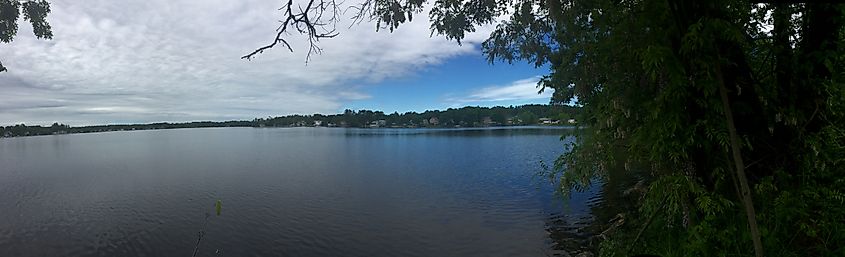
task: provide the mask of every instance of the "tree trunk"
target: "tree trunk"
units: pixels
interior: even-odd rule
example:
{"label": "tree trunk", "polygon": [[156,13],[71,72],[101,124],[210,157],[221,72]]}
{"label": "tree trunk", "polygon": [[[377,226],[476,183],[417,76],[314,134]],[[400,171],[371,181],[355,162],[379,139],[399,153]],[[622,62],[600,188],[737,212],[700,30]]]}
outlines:
{"label": "tree trunk", "polygon": [[750,190],[745,172],[745,166],[741,155],[740,142],[735,126],[732,112],[730,106],[727,91],[722,73],[721,67],[717,67],[716,74],[719,85],[720,95],[728,128],[730,140],[731,150],[735,166],[735,170],[740,186],[742,204],[744,205],[745,211],[749,225],[756,257],[763,257],[763,251],[760,234],[758,228],[756,218],[756,214],[751,196]]}
{"label": "tree trunk", "polygon": [[[791,84],[792,78],[791,74],[792,70],[792,47],[790,43],[791,25],[790,21],[792,13],[789,8],[789,4],[783,3],[777,3],[773,14],[774,24],[773,33],[774,43],[774,51],[776,58],[775,66],[776,80],[776,85],[778,89],[785,90],[789,97],[794,97],[797,93],[795,88]],[[793,100],[790,104],[795,104]],[[778,97],[784,97],[779,95]]]}

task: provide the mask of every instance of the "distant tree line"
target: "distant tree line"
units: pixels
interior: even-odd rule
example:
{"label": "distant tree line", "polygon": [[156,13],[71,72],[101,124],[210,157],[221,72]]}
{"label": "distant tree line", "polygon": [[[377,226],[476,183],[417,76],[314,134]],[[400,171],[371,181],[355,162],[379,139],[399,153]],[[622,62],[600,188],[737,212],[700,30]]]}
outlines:
{"label": "distant tree line", "polygon": [[217,127],[250,127],[254,126],[252,122],[248,121],[229,121],[221,122],[203,121],[201,122],[175,123],[128,124],[124,125],[98,125],[92,126],[72,127],[64,124],[56,123],[50,126],[39,126],[41,125],[29,126],[24,124],[20,124],[12,126],[0,127],[0,137],[8,137],[29,136],[76,133],[87,133],[117,131],[142,130],[188,128]]}
{"label": "distant tree line", "polygon": [[178,123],[164,123],[89,126],[73,127],[64,124],[54,123],[50,126],[30,126],[23,124],[11,126],[0,127],[0,137],[9,137],[117,131],[215,127],[301,127],[305,126],[340,127],[386,127],[403,128],[426,127],[436,128],[441,127],[463,127],[508,126],[544,124],[566,124],[575,117],[579,107],[552,105],[523,105],[506,107],[474,107],[452,108],[443,111],[437,110],[431,110],[421,113],[411,112],[386,114],[382,111],[362,110],[355,111],[347,109],[342,114],[325,115],[321,114],[307,115],[290,115],[277,117],[259,118],[249,121],[233,121],[215,122],[209,121]]}
{"label": "distant tree line", "polygon": [[452,108],[445,110],[429,110],[422,113],[412,112],[401,113],[396,112],[389,114],[379,111],[363,110],[355,111],[348,109],[341,114],[327,115],[316,114],[312,115],[295,115],[253,120],[259,126],[281,127],[298,126],[364,127],[474,127],[520,125],[531,125],[540,124],[542,119],[547,123],[563,124],[576,117],[577,107],[557,105],[521,105],[523,106],[497,107],[474,107]]}

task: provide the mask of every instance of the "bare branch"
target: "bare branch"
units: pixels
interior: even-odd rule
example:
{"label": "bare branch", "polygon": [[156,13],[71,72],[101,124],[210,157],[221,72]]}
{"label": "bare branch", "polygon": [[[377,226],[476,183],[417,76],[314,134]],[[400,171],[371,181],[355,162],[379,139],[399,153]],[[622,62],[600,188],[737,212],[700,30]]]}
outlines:
{"label": "bare branch", "polygon": [[282,23],[277,29],[277,33],[272,43],[268,45],[261,47],[246,55],[240,58],[250,60],[254,55],[262,53],[265,50],[275,47],[280,42],[288,48],[292,53],[293,49],[288,42],[281,37],[287,30],[287,29],[295,17],[291,15],[291,8],[293,4],[293,0],[288,0],[287,5],[286,3],[287,8],[283,7],[279,10],[286,10],[285,13],[286,19],[280,23]]}
{"label": "bare branch", "polygon": [[293,52],[293,48],[283,36],[289,35],[291,30],[297,33],[308,36],[309,48],[306,63],[312,54],[318,54],[322,53],[322,49],[318,46],[318,42],[322,39],[327,38],[332,38],[338,35],[335,27],[340,20],[342,1],[332,0],[309,0],[304,6],[296,4],[293,0],[288,0],[279,10],[283,11],[284,20],[280,20],[281,25],[277,28],[275,36],[271,43],[258,48],[250,53],[240,58],[250,60],[261,53],[280,44],[284,45],[289,51]]}
{"label": "bare branch", "polygon": [[294,0],[285,0],[285,4],[278,10],[283,11],[283,18],[271,43],[258,48],[250,53],[240,58],[250,60],[264,51],[281,44],[285,46],[289,51],[293,52],[293,48],[283,37],[292,33],[296,33],[307,36],[309,47],[306,63],[310,60],[311,54],[319,54],[323,52],[318,44],[321,39],[332,38],[338,35],[337,26],[343,16],[350,10],[354,11],[350,18],[352,23],[350,26],[359,24],[364,21],[377,21],[376,25],[377,29],[388,28],[392,31],[404,22],[410,21],[415,13],[422,12],[425,0],[367,0],[344,7],[344,2],[340,0],[299,0],[305,5],[295,3]]}
{"label": "bare branch", "polygon": [[372,1],[365,1],[357,5],[353,5],[348,7],[344,12],[345,13],[350,10],[354,10],[355,14],[352,17],[352,22],[349,27],[351,28],[352,26],[357,25],[364,21],[364,20],[371,21],[375,18],[369,15],[373,9],[373,5]]}

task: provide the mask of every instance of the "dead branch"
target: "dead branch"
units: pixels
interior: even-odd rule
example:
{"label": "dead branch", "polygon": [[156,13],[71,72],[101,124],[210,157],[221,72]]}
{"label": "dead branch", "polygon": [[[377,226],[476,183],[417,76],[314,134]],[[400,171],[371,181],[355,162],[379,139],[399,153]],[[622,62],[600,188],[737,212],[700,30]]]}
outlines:
{"label": "dead branch", "polygon": [[[400,24],[411,20],[414,13],[422,12],[424,1],[418,0],[364,0],[359,3],[349,5],[344,8],[344,0],[308,0],[306,5],[300,4],[292,0],[287,0],[279,10],[283,11],[283,17],[271,43],[258,48],[240,58],[250,60],[259,54],[280,44],[286,47],[289,51],[293,52],[293,48],[285,38],[289,34],[297,33],[308,37],[309,49],[306,59],[306,64],[313,53],[321,54],[322,50],[318,44],[321,39],[332,38],[339,34],[336,29],[339,22],[349,11],[354,11],[348,16],[351,21],[350,27],[365,22],[376,21],[377,30],[389,28],[392,32]],[[306,0],[300,0],[303,4]]]}
{"label": "dead branch", "polygon": [[[284,19],[280,20],[280,24],[276,31],[275,36],[271,43],[258,48],[248,54],[240,58],[250,60],[259,54],[280,44],[286,47],[289,51],[293,52],[293,48],[290,44],[284,37],[292,32],[302,34],[308,36],[309,48],[306,63],[313,53],[322,53],[322,49],[318,46],[318,42],[322,39],[327,38],[332,38],[338,35],[336,29],[336,25],[340,20],[342,1],[332,0],[309,0],[304,6],[296,3],[292,0],[288,0],[279,10],[282,10]],[[357,14],[362,17],[366,14]]]}

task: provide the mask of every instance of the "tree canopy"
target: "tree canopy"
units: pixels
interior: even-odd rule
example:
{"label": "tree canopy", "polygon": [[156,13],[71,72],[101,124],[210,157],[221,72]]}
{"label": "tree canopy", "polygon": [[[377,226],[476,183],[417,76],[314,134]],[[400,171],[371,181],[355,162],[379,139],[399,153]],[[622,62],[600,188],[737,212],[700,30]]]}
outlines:
{"label": "tree canopy", "polygon": [[[826,3],[756,3],[734,0],[699,1],[663,0],[620,1],[616,0],[436,0],[367,0],[350,8],[358,12],[351,21],[373,20],[380,29],[395,29],[430,7],[431,32],[458,41],[481,25],[500,21],[482,47],[488,61],[526,61],[551,67],[538,86],[554,89],[552,102],[565,103],[576,97],[583,110],[580,124],[585,125],[570,152],[559,159],[552,173],[564,191],[583,189],[598,177],[611,181],[608,170],[619,169],[639,177],[647,189],[638,199],[640,208],[629,213],[628,223],[602,243],[602,255],[622,256],[632,252],[652,253],[664,256],[762,255],[777,256],[832,256],[845,254],[845,206],[845,164],[845,88],[843,84],[843,5]],[[309,0],[306,5],[287,1],[283,7],[283,21],[273,43],[243,57],[248,59],[280,43],[292,50],[284,38],[291,27],[309,36],[312,51],[320,52],[316,44],[321,39],[337,36],[339,1]]]}
{"label": "tree canopy", "polygon": [[[51,27],[46,18],[50,10],[50,4],[45,0],[32,0],[28,1],[10,0],[0,0],[0,42],[7,43],[11,42],[17,34],[18,30],[18,19],[22,13],[25,21],[29,21],[33,29],[34,34],[37,38],[44,39],[52,39],[52,33]],[[0,63],[0,72],[8,70]]]}

